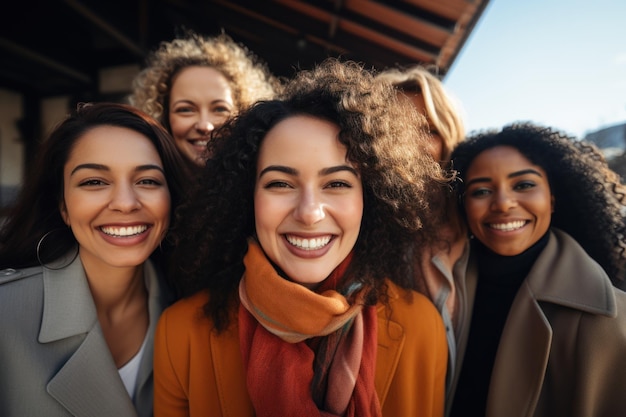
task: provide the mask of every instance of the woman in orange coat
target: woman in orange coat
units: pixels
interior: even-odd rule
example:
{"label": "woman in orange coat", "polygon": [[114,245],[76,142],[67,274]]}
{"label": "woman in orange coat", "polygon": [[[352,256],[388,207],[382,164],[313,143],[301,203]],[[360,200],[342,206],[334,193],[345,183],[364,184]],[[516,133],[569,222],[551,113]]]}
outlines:
{"label": "woman in orange coat", "polygon": [[438,226],[427,207],[446,179],[438,164],[415,141],[427,141],[426,122],[410,105],[400,104],[391,85],[375,82],[372,75],[355,64],[330,60],[311,71],[300,72],[289,84],[282,99],[258,103],[224,128],[209,145],[210,155],[192,199],[178,214],[177,277],[188,295],[165,312],[158,325],[155,349],[155,416],[443,416],[447,352],[444,325],[436,309],[426,297],[411,290],[413,261],[406,255],[413,245],[428,245]]}

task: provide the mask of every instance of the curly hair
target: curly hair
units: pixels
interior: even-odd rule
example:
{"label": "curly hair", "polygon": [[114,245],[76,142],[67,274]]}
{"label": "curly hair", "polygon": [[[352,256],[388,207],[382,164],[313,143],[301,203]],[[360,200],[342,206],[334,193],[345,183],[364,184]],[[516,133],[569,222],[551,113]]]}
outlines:
{"label": "curly hair", "polygon": [[191,66],[206,66],[216,69],[225,76],[231,87],[236,110],[241,111],[249,107],[258,100],[272,98],[280,88],[280,80],[272,75],[266,65],[254,54],[244,46],[235,42],[231,37],[223,33],[213,37],[205,37],[188,30],[183,37],[163,42],[147,57],[147,66],[133,79],[133,92],[128,98],[129,102],[158,120],[169,130],[168,102],[173,77],[182,69]]}
{"label": "curly hair", "polygon": [[423,97],[428,119],[442,137],[442,160],[448,163],[452,149],[465,138],[465,126],[458,107],[444,87],[443,83],[435,74],[435,67],[417,65],[408,67],[387,69],[376,75],[377,79],[390,83],[400,91],[405,92],[420,93]]}
{"label": "curly hair", "polygon": [[350,281],[362,282],[371,287],[370,302],[385,298],[384,277],[389,278],[405,288],[412,288],[412,259],[407,255],[414,246],[426,245],[435,238],[439,216],[431,207],[449,180],[436,161],[417,144],[427,140],[427,121],[410,105],[400,103],[391,85],[375,82],[373,75],[358,64],[330,58],[311,70],[299,72],[286,86],[280,99],[260,102],[226,124],[217,137],[208,144],[212,154],[198,179],[190,200],[177,212],[176,249],[177,268],[173,272],[185,295],[209,288],[211,296],[205,312],[213,318],[217,329],[223,329],[228,320],[226,305],[233,299],[243,270],[243,258],[246,252],[248,239],[256,234],[253,203],[258,153],[262,142],[268,132],[281,121],[296,115],[308,115],[334,123],[341,128],[337,138],[347,149],[347,158],[357,169],[361,177],[364,193],[364,210],[360,234],[355,245],[353,259],[347,273]]}
{"label": "curly hair", "polygon": [[597,147],[590,142],[578,140],[554,129],[529,123],[517,123],[505,126],[501,131],[494,130],[478,133],[460,144],[452,153],[453,168],[459,172],[459,196],[463,194],[463,180],[473,160],[482,152],[497,146],[511,146],[517,150],[532,163],[541,167],[546,173],[555,204],[550,225],[568,233],[582,246],[591,257],[603,267],[615,285],[623,283],[626,264],[626,224],[624,220],[626,200],[626,190],[615,173],[609,169],[604,157]]}

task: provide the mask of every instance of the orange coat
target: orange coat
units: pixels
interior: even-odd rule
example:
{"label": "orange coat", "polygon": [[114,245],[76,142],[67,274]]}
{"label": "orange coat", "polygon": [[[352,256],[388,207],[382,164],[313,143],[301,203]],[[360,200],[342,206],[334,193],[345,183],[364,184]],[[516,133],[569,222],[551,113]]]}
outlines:
{"label": "orange coat", "polygon": [[[213,327],[210,319],[203,315],[202,306],[206,303],[208,295],[203,291],[189,298],[181,300],[166,310],[161,316],[155,336],[154,371],[154,417],[199,416],[218,416],[253,417],[254,413],[246,388],[245,375],[240,352],[237,320],[232,320],[229,328],[219,335],[211,331]],[[402,290],[389,282],[391,316],[382,304],[378,306],[378,347],[375,382],[384,417],[443,417],[447,351],[445,331],[441,317],[431,302],[423,295],[413,292],[413,302],[408,302],[402,295]]]}

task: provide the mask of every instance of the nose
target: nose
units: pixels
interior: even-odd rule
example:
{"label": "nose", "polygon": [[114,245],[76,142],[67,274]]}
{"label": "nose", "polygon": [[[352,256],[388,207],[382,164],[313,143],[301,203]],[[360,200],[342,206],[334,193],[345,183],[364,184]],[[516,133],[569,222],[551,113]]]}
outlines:
{"label": "nose", "polygon": [[294,218],[298,221],[306,225],[312,225],[324,219],[326,215],[324,205],[319,195],[314,190],[304,190],[299,196],[297,204],[294,211]]}
{"label": "nose", "polygon": [[131,184],[124,184],[122,185],[118,185],[113,188],[109,206],[109,209],[122,212],[130,212],[137,210],[141,207],[141,203],[136,191]]}
{"label": "nose", "polygon": [[207,135],[216,128],[215,127],[214,124],[209,120],[204,118],[195,123],[195,128],[199,133],[203,135]]}
{"label": "nose", "polygon": [[505,191],[498,191],[494,193],[493,198],[491,203],[491,207],[493,211],[502,212],[506,212],[517,205],[517,201],[513,195],[509,191],[503,190]]}

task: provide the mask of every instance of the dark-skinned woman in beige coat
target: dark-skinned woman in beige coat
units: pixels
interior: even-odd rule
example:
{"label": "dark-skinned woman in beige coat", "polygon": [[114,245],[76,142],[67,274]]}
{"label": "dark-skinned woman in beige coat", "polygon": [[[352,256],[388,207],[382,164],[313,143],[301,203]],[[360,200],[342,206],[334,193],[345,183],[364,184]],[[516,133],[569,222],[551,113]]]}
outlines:
{"label": "dark-skinned woman in beige coat", "polygon": [[458,366],[454,381],[454,396],[450,398],[452,416],[522,417],[527,416],[626,416],[626,403],[622,396],[626,382],[626,293],[616,288],[623,281],[626,240],[626,227],[623,220],[624,198],[623,188],[609,170],[596,148],[551,129],[526,123],[508,126],[501,130],[479,134],[458,146],[453,153],[453,167],[459,171],[461,205],[472,239],[464,254],[454,267],[459,303],[459,324],[457,328]]}

